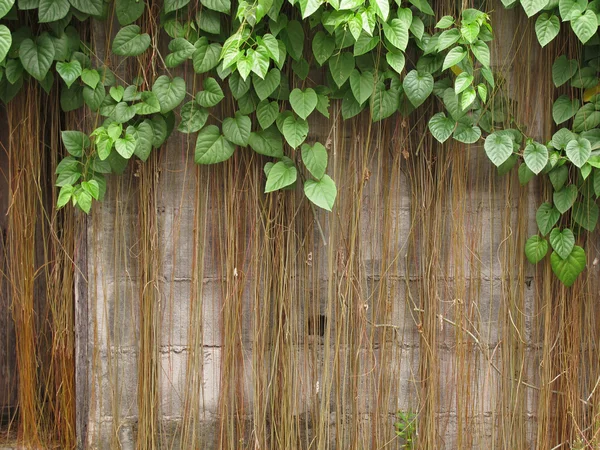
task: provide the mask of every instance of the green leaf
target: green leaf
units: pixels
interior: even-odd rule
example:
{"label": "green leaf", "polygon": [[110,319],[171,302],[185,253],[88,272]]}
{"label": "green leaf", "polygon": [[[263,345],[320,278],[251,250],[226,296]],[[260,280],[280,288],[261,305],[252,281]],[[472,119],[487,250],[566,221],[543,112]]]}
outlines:
{"label": "green leaf", "polygon": [[437,51],[440,52],[448,48],[457,42],[462,38],[458,29],[451,29],[449,30],[444,30],[439,37],[437,45]]}
{"label": "green leaf", "polygon": [[0,18],[1,18],[7,15],[7,14],[12,8],[14,4],[14,0],[0,0]]}
{"label": "green leaf", "polygon": [[379,44],[380,40],[379,36],[369,36],[364,30],[356,41],[354,45],[353,53],[355,57],[366,54],[372,51]]}
{"label": "green leaf", "polygon": [[553,201],[556,208],[562,215],[571,208],[574,203],[576,199],[578,194],[576,186],[570,185],[553,193]]}
{"label": "green leaf", "polygon": [[287,164],[281,161],[272,166],[269,171],[265,189],[265,193],[267,193],[275,191],[291,185],[297,180],[297,169],[291,164]]}
{"label": "green leaf", "polygon": [[114,86],[110,88],[109,93],[109,94],[113,100],[114,99],[116,102],[120,102],[123,98],[125,89],[121,86]]}
{"label": "green leaf", "polygon": [[469,43],[474,43],[479,35],[480,31],[480,25],[476,22],[471,22],[467,23],[463,22],[460,29],[461,36]]}
{"label": "green leaf", "polygon": [[41,82],[45,78],[54,60],[55,50],[52,40],[47,34],[43,34],[37,38],[35,42],[31,39],[24,39],[21,43],[19,49],[19,58],[24,69],[34,78]]}
{"label": "green leaf", "polygon": [[475,90],[473,86],[468,86],[466,90],[461,94],[461,98],[460,105],[462,110],[467,110],[469,106],[473,103],[476,98],[476,94]]}
{"label": "green leaf", "polygon": [[[92,89],[95,89],[100,81],[100,76],[98,71],[90,69],[83,69],[81,74],[81,78],[84,83]],[[58,62],[57,64],[57,70],[58,68]]]}
{"label": "green leaf", "polygon": [[103,11],[103,0],[69,0],[72,6],[83,13],[88,14],[94,16],[101,16]]}
{"label": "green leaf", "polygon": [[399,19],[394,19],[388,24],[383,22],[383,27],[384,35],[391,44],[398,49],[404,51],[407,47],[409,36],[409,23],[408,25],[403,21]]}
{"label": "green leaf", "polygon": [[261,101],[267,98],[276,91],[281,82],[281,73],[278,69],[274,68],[268,72],[266,76],[262,79],[256,75],[252,77],[252,81],[254,88],[256,94]]}
{"label": "green leaf", "polygon": [[183,105],[180,112],[181,116],[181,121],[178,127],[178,131],[185,133],[193,133],[199,131],[206,123],[208,116],[208,111],[194,101],[190,101]]}
{"label": "green leaf", "polygon": [[270,127],[274,123],[277,118],[279,114],[279,106],[276,101],[270,102],[267,100],[262,100],[257,106],[256,112],[256,116],[261,127],[261,128],[266,129]]}
{"label": "green leaf", "polygon": [[220,86],[214,78],[210,77],[204,80],[203,84],[204,90],[197,93],[196,98],[197,103],[204,107],[212,107],[216,105],[224,98],[224,94]]}
{"label": "green leaf", "polygon": [[316,60],[320,66],[331,57],[335,48],[335,40],[331,37],[326,34],[322,31],[317,32],[312,41],[312,50]]}
{"label": "green leaf", "polygon": [[114,54],[121,56],[137,56],[145,52],[150,45],[151,41],[150,36],[146,33],[141,34],[141,28],[137,25],[129,25],[120,29],[113,41],[112,48]]}
{"label": "green leaf", "polygon": [[93,179],[89,181],[85,181],[81,183],[81,187],[95,199],[98,200],[100,193],[100,187],[97,181]]}
{"label": "green leaf", "polygon": [[573,131],[578,133],[596,128],[600,123],[600,111],[596,111],[594,105],[590,103],[583,105],[576,114],[573,121]]}
{"label": "green leaf", "polygon": [[354,69],[350,76],[350,84],[351,90],[355,98],[359,104],[363,104],[366,100],[370,98],[373,92],[375,83],[373,73],[369,71],[366,71],[361,74],[357,69]]}
{"label": "green leaf", "polygon": [[249,90],[251,85],[251,79],[243,80],[238,72],[233,72],[228,78],[229,87],[232,94],[236,100],[244,96]]}
{"label": "green leaf", "polygon": [[84,86],[82,95],[85,103],[89,106],[91,110],[96,112],[100,107],[106,96],[105,89],[103,85],[99,83],[94,90],[88,86]]}
{"label": "green leaf", "polygon": [[250,147],[256,152],[262,155],[279,158],[283,157],[283,145],[281,136],[276,127],[272,126],[267,129],[260,131],[251,133],[249,140]]}
{"label": "green leaf", "polygon": [[[45,23],[57,21],[66,17],[70,9],[70,5],[68,0],[39,0],[38,19],[39,23]],[[0,1],[0,5],[4,2]]]}
{"label": "green leaf", "polygon": [[392,69],[393,69],[399,74],[401,74],[405,66],[405,57],[403,53],[399,52],[395,53],[391,52],[386,52],[386,60]]}
{"label": "green leaf", "polygon": [[563,21],[568,21],[573,19],[577,17],[583,13],[587,6],[588,2],[587,0],[559,0],[559,12],[561,16]]}
{"label": "green leaf", "polygon": [[285,119],[283,123],[282,130],[284,137],[288,143],[292,148],[296,148],[302,144],[308,135],[309,128],[308,121],[301,119],[297,119],[292,116],[290,116]]}
{"label": "green leaf", "polygon": [[192,55],[192,60],[194,71],[199,74],[207,72],[217,67],[222,50],[221,45],[216,43],[209,44],[206,37],[202,37],[194,44],[195,50]]}
{"label": "green leaf", "polygon": [[420,17],[416,16],[413,17],[409,30],[416,37],[414,38],[421,40],[423,37],[425,29],[424,28],[424,24]]}
{"label": "green leaf", "polygon": [[455,93],[458,95],[470,86],[471,86],[474,79],[474,77],[466,72],[461,72],[457,77],[455,81]]}
{"label": "green leaf", "polygon": [[580,168],[586,163],[589,158],[591,154],[591,144],[587,139],[583,138],[579,138],[573,140],[569,142],[566,148],[566,152],[567,156],[571,161],[575,165]]}
{"label": "green leaf", "polygon": [[59,209],[65,206],[71,199],[74,190],[73,186],[69,185],[63,185],[60,190],[57,201],[56,208]]}
{"label": "green leaf", "polygon": [[209,125],[199,132],[196,143],[195,158],[195,162],[198,164],[213,164],[225,161],[231,157],[235,150],[235,146],[222,136],[217,126],[213,125]]}
{"label": "green leaf", "polygon": [[531,17],[540,11],[548,4],[549,0],[521,0],[521,4],[524,10],[528,17]]}
{"label": "green leaf", "polygon": [[0,61],[4,60],[12,44],[12,36],[10,30],[4,25],[0,25]]}
{"label": "green leaf", "polygon": [[467,51],[460,46],[457,46],[450,50],[446,56],[443,65],[442,70],[445,70],[459,63],[467,56]]}
{"label": "green leaf", "polygon": [[578,66],[577,61],[573,60],[568,60],[566,56],[563,55],[556,59],[552,67],[552,75],[553,81],[556,87],[558,87],[562,85],[572,78],[576,74],[578,70]]}
{"label": "green leaf", "polygon": [[89,138],[86,134],[79,131],[62,131],[61,135],[63,143],[68,152],[73,156],[78,157],[82,157],[84,149],[89,148],[90,144]]}
{"label": "green leaf", "polygon": [[60,61],[56,63],[56,69],[59,74],[64,81],[68,88],[80,77],[82,73],[82,69],[80,63],[75,60],[70,62],[60,62]]}
{"label": "green leaf", "polygon": [[572,231],[567,228],[561,232],[559,228],[554,228],[550,234],[550,242],[552,247],[557,254],[563,259],[567,259],[571,253],[574,247],[575,242],[575,238]]}
{"label": "green leaf", "polygon": [[376,13],[384,22],[388,20],[390,6],[389,5],[389,0],[376,0],[373,4]]}
{"label": "green leaf", "polygon": [[[398,110],[399,104],[399,95],[401,87],[398,80],[394,76],[391,81],[389,89],[386,89],[386,77],[380,77],[377,82],[370,103],[372,120],[374,122],[385,119]],[[355,107],[349,100],[356,101],[350,90],[344,98],[342,106],[342,114],[347,116],[351,114],[359,112],[364,108],[357,103]],[[344,111],[344,103],[348,103],[346,106],[346,114]]]}
{"label": "green leaf", "polygon": [[323,0],[298,0],[298,5],[299,3],[302,15],[302,18],[305,19],[309,17],[315,13],[323,3]]}
{"label": "green leaf", "polygon": [[302,161],[313,177],[320,179],[324,176],[328,162],[328,156],[326,148],[317,141],[313,146],[306,144],[302,144],[301,151]]}
{"label": "green leaf", "polygon": [[526,164],[520,164],[518,170],[518,175],[519,181],[522,186],[526,185],[535,175],[527,166]]}
{"label": "green leaf", "polygon": [[546,202],[541,205],[538,209],[536,213],[536,221],[539,229],[543,236],[547,235],[556,224],[560,217],[559,211],[551,204]]}
{"label": "green leaf", "polygon": [[536,264],[544,258],[548,251],[548,242],[543,238],[537,235],[535,235],[530,237],[527,241],[525,245],[525,254],[527,258],[532,264]]}
{"label": "green leaf", "polygon": [[513,141],[507,134],[492,133],[485,139],[484,148],[488,157],[495,166],[499,166],[507,160],[513,154]]}
{"label": "green leaf", "polygon": [[354,57],[351,53],[347,52],[342,52],[335,56],[330,59],[329,66],[330,72],[334,81],[339,88],[347,81],[355,66],[355,62]]}
{"label": "green leaf", "polygon": [[528,167],[533,172],[537,175],[544,169],[548,161],[548,151],[547,147],[541,144],[536,142],[532,142],[525,147],[524,154],[524,160]]}
{"label": "green leaf", "polygon": [[[184,80],[180,77],[176,77],[171,80],[167,75],[161,75],[156,80],[152,87],[152,91],[156,96],[160,105],[160,112],[164,114],[176,108],[183,100],[186,94],[186,85]],[[203,81],[206,89],[206,84],[209,79]]]}
{"label": "green leaf", "polygon": [[428,1],[426,0],[410,0],[410,4],[411,2],[418,10],[427,15],[429,15],[433,16],[434,12],[431,7]]}
{"label": "green leaf", "polygon": [[77,206],[84,212],[88,215],[90,211],[92,206],[92,197],[90,193],[82,189],[80,189],[74,192],[73,197]]}
{"label": "green leaf", "polygon": [[459,122],[453,134],[453,138],[458,141],[467,144],[472,144],[476,142],[480,139],[481,135],[481,129],[478,127],[470,123],[463,123]]}
{"label": "green leaf", "polygon": [[150,121],[147,119],[135,126],[129,126],[126,131],[126,135],[134,135],[136,142],[134,153],[141,161],[146,161],[152,150],[154,138],[154,131]]}
{"label": "green leaf", "polygon": [[535,26],[535,31],[539,42],[542,47],[546,46],[550,42],[557,36],[560,30],[560,22],[558,17],[553,14],[543,13],[537,18]]}
{"label": "green leaf", "polygon": [[249,117],[237,112],[233,118],[227,118],[223,120],[222,126],[224,135],[226,139],[234,144],[247,147],[251,131],[251,121]]}
{"label": "green leaf", "polygon": [[456,122],[450,118],[446,117],[445,113],[441,112],[431,117],[428,124],[430,130],[435,139],[442,143],[446,141],[452,134],[456,126]]}
{"label": "green leaf", "polygon": [[191,57],[197,51],[196,47],[185,38],[176,38],[169,43],[169,50],[172,52],[165,57],[165,63],[167,67],[176,67],[184,62]]}
{"label": "green leaf", "polygon": [[591,232],[595,229],[598,220],[599,212],[598,206],[596,205],[595,201],[591,199],[587,199],[587,201],[583,202],[575,202],[573,207],[572,214],[573,220],[583,228]]}
{"label": "green leaf", "polygon": [[567,95],[561,95],[554,103],[552,112],[553,118],[556,124],[564,122],[574,116],[577,112],[579,108],[580,104],[579,99],[576,98],[571,100]]}
{"label": "green leaf", "polygon": [[324,175],[319,181],[311,180],[307,180],[304,184],[304,190],[305,194],[310,201],[316,205],[326,210],[331,211],[335,202],[337,194],[337,189],[334,181],[327,175]]}
{"label": "green leaf", "polygon": [[115,107],[112,117],[116,122],[120,123],[124,123],[132,119],[135,115],[137,111],[136,106],[130,106],[125,102],[119,102]]}
{"label": "green leaf", "polygon": [[585,44],[588,40],[597,33],[598,29],[598,20],[596,15],[592,10],[584,11],[586,12],[570,22],[573,30],[581,42]]}
{"label": "green leaf", "polygon": [[135,151],[136,146],[136,142],[135,137],[127,133],[124,137],[116,139],[115,144],[115,148],[122,157],[126,159],[130,159],[133,155]]}
{"label": "green leaf", "polygon": [[140,115],[148,115],[160,112],[161,108],[157,95],[151,91],[145,91],[141,93],[141,102],[134,105],[136,109],[136,113]]}
{"label": "green leaf", "polygon": [[432,93],[433,89],[434,80],[431,74],[423,72],[418,72],[417,70],[413,70],[408,73],[404,79],[403,84],[404,91],[412,104],[416,107],[420,106],[427,98]]}
{"label": "green leaf", "polygon": [[471,50],[479,62],[486,68],[490,68],[490,53],[488,45],[484,41],[478,40],[470,46]]}
{"label": "green leaf", "polygon": [[163,8],[164,6],[165,13],[176,11],[184,7],[189,4],[190,0],[165,0],[164,3]]}
{"label": "green leaf", "polygon": [[211,10],[221,12],[226,14],[230,13],[231,8],[231,4],[230,0],[201,0],[202,4]]}
{"label": "green leaf", "polygon": [[444,29],[448,28],[454,24],[454,18],[451,16],[443,16],[437,23],[434,27],[440,29]]}
{"label": "green leaf", "polygon": [[565,259],[561,258],[555,251],[551,255],[551,263],[552,269],[555,274],[564,285],[568,287],[572,286],[579,275],[585,269],[586,263],[586,257],[584,249],[575,245],[570,255]]}
{"label": "green leaf", "polygon": [[565,128],[562,128],[553,135],[551,143],[554,148],[559,150],[566,149],[566,147],[571,140],[575,139],[575,137],[571,131]]}
{"label": "green leaf", "polygon": [[318,100],[317,95],[312,88],[307,88],[303,90],[296,88],[290,94],[289,98],[290,104],[292,108],[296,114],[303,119],[305,119],[313,112],[317,105]]}
{"label": "green leaf", "polygon": [[141,0],[116,0],[115,10],[119,24],[123,26],[128,25],[136,21],[143,14],[145,7],[145,1]]}

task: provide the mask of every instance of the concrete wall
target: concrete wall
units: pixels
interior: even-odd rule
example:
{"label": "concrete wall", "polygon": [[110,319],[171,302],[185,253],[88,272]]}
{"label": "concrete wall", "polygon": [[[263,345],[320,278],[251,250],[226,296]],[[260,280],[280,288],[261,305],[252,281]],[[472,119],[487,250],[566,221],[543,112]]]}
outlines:
{"label": "concrete wall", "polygon": [[[290,393],[292,417],[269,417],[267,422],[298,421],[298,448],[367,448],[400,448],[402,441],[394,438],[393,425],[398,410],[430,415],[418,423],[436,427],[437,448],[513,448],[511,439],[520,440],[519,449],[535,445],[540,359],[540,292],[536,292],[533,268],[525,263],[521,248],[528,235],[536,231],[534,216],[540,196],[535,183],[521,189],[514,175],[499,178],[480,147],[418,147],[420,136],[393,133],[407,125],[393,120],[374,128],[369,140],[336,122],[313,118],[308,141],[330,142],[330,169],[340,189],[335,213],[317,215],[327,246],[301,194],[263,197],[261,165],[240,148],[235,161],[213,168],[197,168],[193,162],[193,139],[176,133],[160,151],[154,210],[157,221],[159,265],[149,286],[139,286],[138,258],[140,241],[137,196],[136,164],[122,182],[113,181],[106,201],[95,209],[87,231],[88,242],[90,386],[89,440],[91,448],[135,448],[138,425],[138,372],[140,331],[140,291],[155,288],[160,321],[157,329],[159,381],[158,432],[161,448],[182,448],[183,425],[190,414],[190,390],[200,387],[195,448],[252,448],[257,405],[280,392]],[[277,299],[263,277],[267,267],[285,268],[272,286],[284,287],[289,299]],[[238,444],[224,443],[219,428],[234,419]],[[280,385],[268,376],[269,361],[292,378]],[[268,211],[286,211],[267,227],[263,213],[270,200],[281,203]],[[291,256],[281,259],[268,240],[281,238]],[[261,310],[284,331],[284,339],[264,326]],[[297,322],[283,324],[274,307],[283,305]],[[543,135],[541,116],[529,116],[528,125]],[[227,321],[235,321],[236,336],[224,334]],[[314,330],[321,315],[328,320],[322,334]],[[507,422],[516,416],[524,417],[522,430]],[[351,124],[364,130],[365,115]],[[263,393],[255,390],[269,380],[274,382]],[[514,392],[514,404],[507,405],[507,392]],[[498,67],[503,66],[502,49],[497,50]],[[194,369],[199,383],[190,385]],[[196,255],[194,242],[203,244]],[[226,399],[235,393],[238,403]],[[256,340],[261,331],[269,337]],[[269,448],[285,448],[273,442]]]}

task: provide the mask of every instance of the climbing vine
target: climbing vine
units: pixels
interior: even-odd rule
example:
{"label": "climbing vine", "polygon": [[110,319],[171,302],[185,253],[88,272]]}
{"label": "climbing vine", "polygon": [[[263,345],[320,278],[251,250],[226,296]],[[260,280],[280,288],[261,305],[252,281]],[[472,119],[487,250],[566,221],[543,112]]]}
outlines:
{"label": "climbing vine", "polygon": [[[59,83],[62,110],[71,111],[85,106],[102,118],[101,125],[88,134],[76,129],[61,132],[67,154],[57,167],[58,208],[71,203],[88,214],[94,200],[101,201],[106,190],[105,173],[122,173],[133,156],[145,161],[174,131],[196,135],[195,160],[197,164],[215,164],[226,160],[244,146],[267,158],[265,165],[265,193],[302,186],[307,199],[317,206],[331,211],[338,192],[334,181],[327,173],[328,153],[327,144],[309,140],[309,116],[318,115],[329,118],[330,101],[339,101],[344,121],[366,110],[374,123],[398,114],[407,115],[430,99],[439,110],[428,119],[429,131],[441,143],[451,139],[467,144],[483,143],[484,152],[503,174],[519,163],[518,174],[523,185],[540,173],[547,174],[554,189],[553,201],[542,204],[535,215],[540,233],[528,239],[524,253],[533,264],[541,261],[552,247],[551,266],[560,280],[569,287],[586,266],[586,254],[575,242],[580,229],[594,230],[598,219],[596,199],[600,192],[600,113],[598,12],[600,0],[520,0],[520,5],[528,17],[535,17],[535,31],[542,47],[558,36],[561,26],[569,26],[584,46],[581,61],[558,57],[552,69],[555,86],[570,84],[577,96],[559,95],[551,113],[560,129],[544,144],[526,136],[520,127],[507,128],[506,100],[487,101],[499,90],[490,65],[489,43],[494,37],[489,15],[471,7],[459,15],[436,18],[428,0],[289,0],[243,0],[232,4],[230,0],[164,0],[160,24],[171,39],[163,61],[167,71],[189,62],[196,74],[204,74],[201,91],[189,94],[184,78],[160,75],[150,87],[140,77],[127,84],[118,83],[110,68],[93,64],[88,44],[81,41],[73,21],[109,18],[114,13],[121,27],[110,45],[113,55],[135,58],[151,48],[151,36],[136,23],[148,5],[140,0],[21,0],[0,0],[0,90],[0,100],[10,102],[27,78],[34,78],[46,92]],[[227,97],[235,99],[236,113],[216,122],[212,110]],[[37,10],[38,28],[19,27],[18,10]],[[557,227],[563,214],[576,223],[574,229]],[[519,0],[501,0],[506,8],[518,6]],[[308,76],[315,67],[322,68],[320,77]]]}

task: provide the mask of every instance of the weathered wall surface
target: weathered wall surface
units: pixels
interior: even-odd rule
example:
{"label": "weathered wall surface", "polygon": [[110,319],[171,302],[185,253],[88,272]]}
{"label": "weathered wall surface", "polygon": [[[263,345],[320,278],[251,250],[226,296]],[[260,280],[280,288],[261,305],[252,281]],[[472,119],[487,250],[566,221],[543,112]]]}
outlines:
{"label": "weathered wall surface", "polygon": [[[329,121],[313,118],[309,140],[328,144],[331,174],[340,188],[334,213],[315,213],[298,191],[263,195],[262,160],[247,149],[237,149],[233,160],[215,167],[197,167],[193,161],[194,138],[175,133],[156,158],[155,194],[149,206],[138,190],[142,167],[135,164],[122,182],[114,181],[106,201],[95,209],[87,230],[88,243],[90,386],[89,442],[92,448],[134,448],[140,427],[154,427],[157,448],[397,448],[404,442],[394,435],[395,414],[400,411],[418,414],[418,434],[428,436],[423,449],[534,448],[541,434],[548,433],[548,411],[539,419],[544,387],[558,373],[544,372],[543,340],[548,338],[555,317],[551,293],[541,288],[540,280],[550,275],[547,267],[534,270],[524,259],[522,248],[527,237],[535,231],[535,210],[542,195],[537,184],[520,187],[515,173],[500,178],[479,146],[435,145],[422,125],[400,118],[370,127],[365,115],[343,125],[336,118],[339,112],[333,104]],[[141,336],[149,332],[154,336],[158,391],[156,423],[139,422],[139,407],[148,405],[146,380],[139,372]],[[549,99],[541,95],[521,102],[520,117],[541,136]],[[153,236],[144,231],[148,213],[155,218],[158,262],[148,269],[140,268],[140,246]],[[149,325],[141,320],[146,313],[141,300],[148,290],[155,290],[157,320]],[[496,54],[499,69],[511,60],[502,57],[512,45],[506,40]],[[543,56],[536,54],[523,62],[534,67]],[[140,282],[141,269],[153,274],[144,286]],[[584,369],[573,376],[589,387]],[[543,83],[531,80],[528,89],[543,89]],[[512,35],[507,27],[496,34]],[[593,299],[587,290],[581,301]],[[592,306],[587,314],[598,315]]]}

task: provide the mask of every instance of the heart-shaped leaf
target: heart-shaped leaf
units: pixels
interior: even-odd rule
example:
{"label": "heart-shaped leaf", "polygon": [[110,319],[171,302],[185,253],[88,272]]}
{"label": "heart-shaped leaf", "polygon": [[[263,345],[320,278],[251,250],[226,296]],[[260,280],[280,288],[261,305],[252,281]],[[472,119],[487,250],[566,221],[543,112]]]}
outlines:
{"label": "heart-shaped leaf", "polygon": [[546,202],[541,205],[538,209],[536,213],[536,221],[539,229],[543,236],[547,235],[556,224],[560,218],[560,214],[558,210],[551,204]]}
{"label": "heart-shaped leaf", "polygon": [[221,135],[217,126],[213,125],[209,125],[198,133],[195,152],[195,162],[199,164],[215,164],[229,159],[233,154],[235,150],[235,146]]}
{"label": "heart-shaped leaf", "polygon": [[445,113],[441,112],[431,117],[428,124],[430,130],[435,139],[442,143],[446,141],[452,134],[456,126],[456,122],[450,118],[446,117]]}
{"label": "heart-shaped leaf", "polygon": [[288,116],[284,121],[282,125],[282,130],[284,137],[288,143],[292,148],[296,148],[302,144],[306,138],[309,130],[309,126],[307,121],[299,118],[297,119],[292,116]]}
{"label": "heart-shaped leaf", "polygon": [[331,211],[335,202],[337,194],[337,189],[335,183],[328,175],[324,175],[319,181],[311,180],[307,180],[304,184],[304,190],[305,194],[310,201],[321,208]]}
{"label": "heart-shaped leaf", "polygon": [[585,270],[586,262],[586,255],[584,249],[578,246],[574,246],[574,248],[566,259],[561,258],[555,251],[551,255],[551,265],[554,273],[565,286],[569,287],[573,285],[579,274]]}
{"label": "heart-shaped leaf", "polygon": [[541,144],[536,142],[532,142],[525,147],[524,154],[524,160],[530,170],[536,174],[538,174],[543,170],[546,165],[548,161],[548,151],[547,147]]}
{"label": "heart-shaped leaf", "polygon": [[418,72],[417,70],[413,70],[408,73],[404,79],[403,84],[404,91],[412,104],[416,107],[420,106],[427,98],[432,93],[434,82],[433,76],[429,73],[423,72]]}
{"label": "heart-shaped leaf", "polygon": [[305,119],[313,112],[317,105],[318,100],[317,95],[313,89],[309,88],[302,90],[295,88],[290,94],[289,98],[290,104],[293,110],[303,119]]}
{"label": "heart-shaped leaf", "polygon": [[297,168],[292,164],[287,164],[281,161],[272,166],[269,171],[265,188],[265,193],[267,193],[275,191],[291,185],[297,180]]}
{"label": "heart-shaped leaf", "polygon": [[589,158],[591,154],[591,145],[588,139],[583,138],[579,138],[573,140],[569,142],[566,148],[566,153],[568,157],[574,165],[580,168],[586,163]]}
{"label": "heart-shaped leaf", "polygon": [[204,80],[203,85],[203,90],[197,93],[196,98],[196,102],[200,105],[207,108],[212,107],[216,105],[224,98],[224,94],[218,82],[214,78],[210,77]]}
{"label": "heart-shaped leaf", "polygon": [[558,191],[555,191],[553,195],[553,201],[556,208],[562,215],[571,208],[575,201],[577,197],[577,189],[575,185],[570,185],[565,187]]}
{"label": "heart-shaped leaf", "polygon": [[571,253],[574,247],[575,242],[575,238],[573,232],[567,228],[562,231],[558,228],[554,228],[550,234],[550,242],[552,247],[557,254],[563,259],[567,259]]}
{"label": "heart-shaped leaf", "polygon": [[326,148],[321,143],[317,142],[312,146],[306,144],[302,145],[301,150],[302,161],[311,174],[317,179],[321,179],[325,173],[328,161],[328,156]]}
{"label": "heart-shaped leaf", "polygon": [[150,36],[146,33],[141,34],[141,28],[137,25],[129,25],[120,29],[113,41],[112,48],[114,54],[122,56],[137,56],[143,53],[150,45],[151,41]]}
{"label": "heart-shaped leaf", "polygon": [[543,238],[537,235],[534,235],[528,239],[525,245],[525,254],[527,258],[532,264],[536,264],[544,258],[547,253],[548,249],[548,242]]}
{"label": "heart-shaped leaf", "polygon": [[33,77],[39,81],[44,80],[53,62],[55,54],[55,48],[51,38],[48,34],[43,34],[34,41],[31,39],[24,39],[21,43],[19,49],[19,58],[24,69]]}
{"label": "heart-shaped leaf", "polygon": [[249,117],[238,112],[237,111],[233,118],[227,118],[223,120],[222,126],[224,135],[226,139],[235,144],[241,146],[247,146],[251,130],[251,121]]}
{"label": "heart-shaped leaf", "polygon": [[492,133],[485,139],[484,148],[488,157],[494,165],[499,166],[507,160],[513,154],[513,141],[507,134]]}

